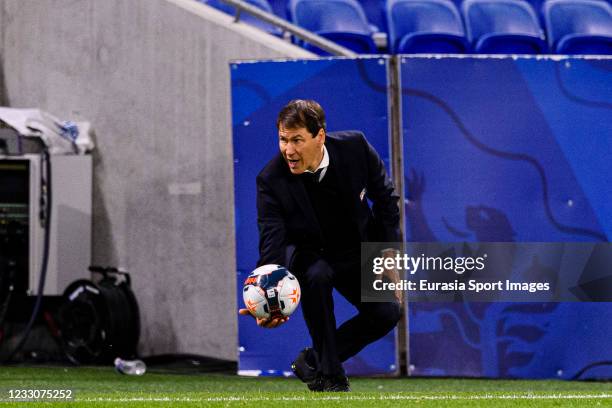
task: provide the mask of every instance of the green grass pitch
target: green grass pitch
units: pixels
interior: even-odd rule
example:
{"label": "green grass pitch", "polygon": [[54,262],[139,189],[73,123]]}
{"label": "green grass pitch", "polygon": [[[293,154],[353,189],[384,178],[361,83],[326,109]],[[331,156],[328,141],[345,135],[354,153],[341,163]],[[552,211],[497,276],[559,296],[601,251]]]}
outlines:
{"label": "green grass pitch", "polygon": [[352,393],[314,393],[307,391],[302,383],[292,378],[251,378],[217,374],[171,374],[153,371],[139,377],[120,375],[111,368],[91,367],[0,367],[0,405],[24,407],[34,404],[29,402],[10,400],[9,390],[71,389],[74,393],[74,399],[69,401],[36,400],[35,405],[54,406],[95,407],[220,406],[292,407],[313,406],[374,407],[397,406],[440,407],[612,407],[612,382],[527,381],[517,380],[435,379],[403,378],[351,378]]}

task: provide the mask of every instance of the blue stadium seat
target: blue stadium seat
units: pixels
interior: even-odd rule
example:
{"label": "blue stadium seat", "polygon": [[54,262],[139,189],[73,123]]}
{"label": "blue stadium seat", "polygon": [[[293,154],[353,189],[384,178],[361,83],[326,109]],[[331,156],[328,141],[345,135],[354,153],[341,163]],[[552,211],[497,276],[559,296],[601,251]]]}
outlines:
{"label": "blue stadium seat", "polygon": [[[290,0],[288,6],[288,16],[293,23],[337,43],[358,53],[377,53],[377,49],[372,37],[372,30],[359,3],[355,0]],[[322,55],[327,53],[310,44],[298,42],[307,49]]]}
{"label": "blue stadium seat", "polygon": [[389,48],[392,53],[464,53],[467,49],[467,43],[460,14],[452,1],[448,0],[387,0],[387,20],[389,27]]}
{"label": "blue stadium seat", "polygon": [[286,20],[288,20],[287,11],[287,0],[268,0],[273,11],[277,16]]}
{"label": "blue stadium seat", "polygon": [[367,19],[369,23],[377,28],[377,31],[384,32],[386,33],[388,29],[386,14],[386,0],[359,0]]}
{"label": "blue stadium seat", "polygon": [[[282,31],[277,27],[267,23],[248,13],[242,12],[240,15],[240,20],[256,27],[273,35],[282,36]],[[199,0],[200,2],[231,15],[235,15],[235,7],[229,5],[220,0]],[[246,2],[259,8],[269,13],[273,14],[273,10],[267,0],[245,0]]]}
{"label": "blue stadium seat", "polygon": [[489,54],[536,54],[546,52],[547,48],[543,31],[533,9],[528,2],[521,0],[465,0],[462,5],[462,9],[465,20],[467,36],[474,52]]}
{"label": "blue stadium seat", "polygon": [[612,7],[606,1],[590,0],[549,0],[542,5],[550,49],[559,54],[597,54],[612,55]]}
{"label": "blue stadium seat", "polygon": [[[541,14],[542,6],[545,1],[546,0],[527,0],[528,2],[532,7],[532,8],[538,16],[539,17],[541,17]],[[542,18],[540,18],[541,23],[543,28],[544,27]]]}

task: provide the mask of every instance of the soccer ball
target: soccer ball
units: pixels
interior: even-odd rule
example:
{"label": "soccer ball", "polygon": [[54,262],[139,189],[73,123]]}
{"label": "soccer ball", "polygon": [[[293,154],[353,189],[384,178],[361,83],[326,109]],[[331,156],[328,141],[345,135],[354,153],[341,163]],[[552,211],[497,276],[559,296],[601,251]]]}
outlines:
{"label": "soccer ball", "polygon": [[244,283],[243,294],[243,298],[245,305],[253,316],[262,319],[281,317],[291,315],[297,307],[299,303],[301,293],[299,283],[295,276],[282,266],[273,264],[268,264],[255,269],[247,278]]}

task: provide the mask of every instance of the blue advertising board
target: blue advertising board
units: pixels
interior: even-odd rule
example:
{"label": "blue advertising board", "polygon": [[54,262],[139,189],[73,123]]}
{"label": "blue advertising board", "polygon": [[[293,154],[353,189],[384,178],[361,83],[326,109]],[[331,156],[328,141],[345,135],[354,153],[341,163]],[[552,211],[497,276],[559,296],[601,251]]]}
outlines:
{"label": "blue advertising board", "polygon": [[[608,242],[612,236],[612,114],[612,59],[479,57],[435,58],[404,57],[401,62],[404,178],[407,240],[415,242]],[[612,309],[609,303],[410,303],[408,338],[411,375],[471,376],[529,378],[585,378],[612,377],[612,349],[608,346],[612,333]]]}
{"label": "blue advertising board", "polygon": [[[277,114],[286,103],[293,99],[313,99],[318,101],[326,112],[328,131],[357,130],[364,132],[368,140],[378,152],[389,170],[390,146],[389,142],[388,83],[388,59],[384,57],[354,59],[335,59],[241,62],[231,63],[232,108],[235,192],[236,249],[238,273],[237,297],[238,307],[242,307],[242,284],[250,272],[255,268],[258,257],[258,235],[256,219],[256,176],[263,167],[278,151]],[[296,310],[288,323],[274,330],[261,329],[248,317],[238,318],[239,346],[239,373],[247,375],[289,375],[291,362],[301,349],[311,344],[300,310]],[[396,333],[393,331],[345,363],[348,375],[382,375],[395,373],[397,369]],[[337,322],[342,322],[356,313],[356,309],[336,293],[334,297]]]}

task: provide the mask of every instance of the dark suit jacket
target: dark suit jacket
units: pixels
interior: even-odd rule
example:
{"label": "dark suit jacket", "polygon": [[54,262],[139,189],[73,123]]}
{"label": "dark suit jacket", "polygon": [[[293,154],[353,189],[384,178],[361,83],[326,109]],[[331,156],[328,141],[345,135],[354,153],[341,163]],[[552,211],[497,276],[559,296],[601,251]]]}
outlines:
{"label": "dark suit jacket", "polygon": [[[350,216],[355,218],[362,242],[400,242],[398,197],[380,158],[361,132],[348,131],[327,133],[325,145],[330,159],[330,165],[335,167],[342,195],[351,211]],[[291,174],[287,164],[280,153],[263,168],[257,177],[257,203],[260,259],[257,266],[268,264],[279,264],[290,268],[289,259],[293,250],[322,248],[324,240],[317,219],[302,181],[298,176]],[[366,198],[372,201],[371,209]]]}

